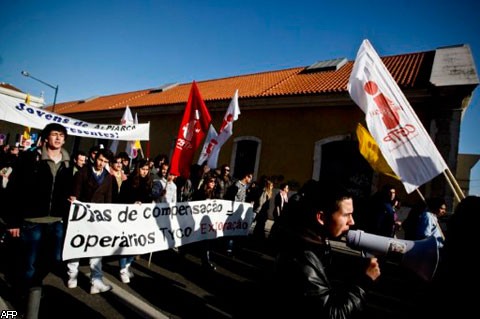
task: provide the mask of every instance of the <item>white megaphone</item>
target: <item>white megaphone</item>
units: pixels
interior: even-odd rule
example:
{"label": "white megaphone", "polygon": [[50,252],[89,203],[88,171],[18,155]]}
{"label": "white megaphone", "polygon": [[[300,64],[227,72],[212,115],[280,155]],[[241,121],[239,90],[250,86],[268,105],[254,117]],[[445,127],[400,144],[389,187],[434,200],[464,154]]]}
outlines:
{"label": "white megaphone", "polygon": [[438,264],[439,258],[438,244],[436,239],[432,236],[423,240],[411,241],[381,236],[367,233],[362,230],[350,230],[347,234],[347,246],[353,249],[368,251],[374,255],[378,255],[390,257],[394,260],[399,260],[401,265],[413,271],[423,279],[429,281],[433,278]]}

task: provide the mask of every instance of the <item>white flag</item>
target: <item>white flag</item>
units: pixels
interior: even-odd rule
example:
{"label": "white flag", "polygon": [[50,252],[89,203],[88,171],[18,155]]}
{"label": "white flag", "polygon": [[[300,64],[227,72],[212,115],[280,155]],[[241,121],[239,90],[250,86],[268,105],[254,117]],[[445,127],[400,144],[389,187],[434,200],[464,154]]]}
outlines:
{"label": "white flag", "polygon": [[[210,124],[208,132],[201,152],[199,158],[197,162],[198,165],[202,165],[206,160],[207,162],[209,158],[213,148],[218,144],[217,140],[218,134],[212,124]],[[213,169],[215,168],[217,167],[213,167]]]}
{"label": "white flag", "polygon": [[[129,125],[134,124],[132,114],[128,106],[127,106],[123,115],[120,122],[121,125]],[[110,147],[110,151],[115,154],[117,153],[118,144],[119,140],[115,140],[111,143]]]}
{"label": "white flag", "polygon": [[406,98],[372,46],[368,40],[364,40],[358,52],[349,81],[348,88],[351,97],[360,108],[365,112],[368,129],[380,147],[381,151],[392,170],[399,176],[407,192],[410,193],[448,168],[445,162]]}
{"label": "white flag", "polygon": [[[140,151],[140,153],[143,159],[144,157],[144,156],[140,140],[136,140],[134,141],[128,142],[131,146],[131,152],[130,157],[132,158],[136,158]],[[138,124],[138,113],[136,113],[135,116],[134,124]]]}
{"label": "white flag", "polygon": [[219,153],[221,148],[228,139],[229,137],[233,135],[233,122],[237,120],[240,112],[238,101],[238,88],[234,94],[223,120],[221,127],[218,134],[216,132],[212,125],[210,125],[209,131],[207,136],[201,153],[199,159],[197,163],[200,165],[207,160],[207,164],[211,169],[215,169],[217,166]]}

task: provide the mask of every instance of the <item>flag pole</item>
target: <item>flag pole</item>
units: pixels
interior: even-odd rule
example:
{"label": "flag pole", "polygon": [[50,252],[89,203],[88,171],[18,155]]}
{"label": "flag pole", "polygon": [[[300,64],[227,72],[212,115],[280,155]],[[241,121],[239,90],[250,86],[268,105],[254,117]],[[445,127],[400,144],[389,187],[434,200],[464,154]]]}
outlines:
{"label": "flag pole", "polygon": [[148,262],[148,267],[149,269],[151,265],[151,261],[153,253],[154,252],[150,252]]}
{"label": "flag pole", "polygon": [[150,155],[150,141],[149,139],[146,143],[146,157],[151,158]]}
{"label": "flag pole", "polygon": [[457,190],[460,195],[461,199],[464,199],[465,197],[465,195],[458,183],[456,179],[453,175],[449,168],[447,168],[447,174],[449,177],[452,183],[453,183]]}
{"label": "flag pole", "polygon": [[426,203],[425,197],[423,195],[419,190],[417,187],[416,191],[419,196],[424,203]]}
{"label": "flag pole", "polygon": [[444,170],[443,173],[446,179],[454,194],[455,198],[458,201],[456,202],[460,202],[461,200],[458,194],[456,189],[454,187],[450,179],[445,172]]}

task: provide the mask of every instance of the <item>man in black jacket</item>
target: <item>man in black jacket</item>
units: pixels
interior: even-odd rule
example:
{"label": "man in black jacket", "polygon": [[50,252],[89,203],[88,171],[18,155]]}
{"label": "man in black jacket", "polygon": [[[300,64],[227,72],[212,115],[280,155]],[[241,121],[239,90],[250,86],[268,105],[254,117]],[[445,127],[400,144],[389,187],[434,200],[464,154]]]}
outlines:
{"label": "man in black jacket", "polygon": [[291,199],[283,217],[277,237],[278,251],[275,263],[275,287],[278,309],[284,315],[291,315],[296,317],[335,318],[351,318],[362,310],[365,299],[366,292],[365,288],[380,275],[380,269],[376,258],[370,259],[367,268],[355,283],[347,285],[342,288],[332,285],[329,274],[330,255],[330,248],[329,239],[337,238],[349,230],[350,226],[354,225],[352,197],[347,192],[329,185],[323,189],[316,181],[310,181],[295,195]]}
{"label": "man in black jacket", "polygon": [[67,216],[70,205],[68,199],[72,183],[72,171],[70,167],[70,158],[68,152],[63,148],[67,135],[65,127],[56,123],[47,124],[41,134],[42,146],[23,152],[19,158],[11,180],[14,205],[9,210],[9,218],[7,218],[8,230],[12,237],[20,237],[24,250],[22,276],[22,290],[28,294],[27,313],[26,317],[31,318],[37,317],[39,309],[42,283],[47,274],[62,263],[62,252],[64,232],[63,221]]}

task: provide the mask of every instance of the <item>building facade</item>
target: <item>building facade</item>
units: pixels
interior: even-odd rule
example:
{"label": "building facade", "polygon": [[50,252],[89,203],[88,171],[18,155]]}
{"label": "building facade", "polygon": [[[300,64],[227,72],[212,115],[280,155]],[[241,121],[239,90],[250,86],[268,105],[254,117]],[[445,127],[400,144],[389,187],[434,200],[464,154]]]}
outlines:
{"label": "building facade", "polygon": [[[353,63],[344,59],[323,61],[308,67],[301,67],[196,82],[211,115],[215,129],[219,129],[229,103],[237,88],[239,92],[240,117],[233,125],[234,134],[221,149],[218,164],[229,164],[235,173],[245,168],[252,169],[256,178],[262,175],[273,176],[279,181],[287,181],[295,187],[310,179],[341,182],[360,197],[368,196],[385,182],[397,183],[387,177],[374,173],[359,152],[355,131],[358,123],[365,123],[365,115],[349,96],[347,86]],[[462,115],[468,106],[472,94],[479,82],[469,45],[461,45],[422,52],[383,57],[383,61],[414,109],[454,175],[456,171]],[[152,157],[162,153],[171,155],[192,83],[162,85],[162,87],[62,103],[57,103],[55,112],[93,123],[118,123],[127,105],[137,115],[140,123],[150,122],[150,142],[142,142],[143,152]],[[420,189],[425,196],[438,195],[452,199],[452,193],[444,178],[440,176]],[[111,141],[75,138],[70,141],[72,151],[79,149],[87,150],[95,144],[102,143],[108,145]],[[405,197],[407,201],[416,199],[414,193]],[[404,188],[397,182],[400,192]]]}

